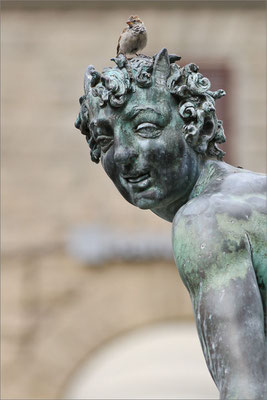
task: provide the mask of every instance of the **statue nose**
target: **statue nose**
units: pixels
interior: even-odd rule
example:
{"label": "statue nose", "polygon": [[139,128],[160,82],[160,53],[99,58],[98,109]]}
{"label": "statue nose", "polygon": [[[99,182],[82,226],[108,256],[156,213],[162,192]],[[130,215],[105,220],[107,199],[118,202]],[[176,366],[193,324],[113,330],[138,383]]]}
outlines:
{"label": "statue nose", "polygon": [[119,143],[115,141],[114,159],[115,163],[125,166],[131,164],[137,159],[138,153],[136,149],[132,143]]}

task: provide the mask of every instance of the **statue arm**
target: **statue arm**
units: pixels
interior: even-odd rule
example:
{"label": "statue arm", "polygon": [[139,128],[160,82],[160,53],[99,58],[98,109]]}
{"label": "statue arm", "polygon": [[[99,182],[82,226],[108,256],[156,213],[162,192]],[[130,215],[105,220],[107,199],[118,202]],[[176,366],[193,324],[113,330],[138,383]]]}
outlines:
{"label": "statue arm", "polygon": [[234,237],[230,238],[217,231],[210,215],[203,216],[192,219],[179,218],[174,222],[173,235],[173,243],[175,259],[182,278],[190,293],[193,305],[198,332],[206,362],[210,372],[220,392],[221,399],[264,399],[264,367],[265,363],[264,354],[265,345],[263,308],[260,294],[252,262],[249,241],[247,237]]}

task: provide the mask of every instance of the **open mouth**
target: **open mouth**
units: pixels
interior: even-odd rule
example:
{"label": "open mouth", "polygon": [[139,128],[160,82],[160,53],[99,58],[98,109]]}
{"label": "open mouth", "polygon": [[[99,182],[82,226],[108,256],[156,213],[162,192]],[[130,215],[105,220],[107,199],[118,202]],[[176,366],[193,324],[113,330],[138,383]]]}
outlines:
{"label": "open mouth", "polygon": [[145,174],[136,176],[128,176],[123,178],[125,178],[127,182],[134,184],[139,183],[149,178],[150,176],[150,174],[148,173]]}

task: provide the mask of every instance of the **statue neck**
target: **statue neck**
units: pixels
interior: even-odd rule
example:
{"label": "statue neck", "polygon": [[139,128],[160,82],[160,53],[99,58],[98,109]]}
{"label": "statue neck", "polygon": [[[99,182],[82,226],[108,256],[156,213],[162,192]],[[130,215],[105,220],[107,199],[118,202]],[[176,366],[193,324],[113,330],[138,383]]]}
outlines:
{"label": "statue neck", "polygon": [[160,208],[152,209],[151,211],[168,222],[172,222],[176,214],[182,206],[186,204],[190,200],[200,195],[214,178],[224,170],[223,165],[227,165],[224,162],[210,159],[203,160],[199,159],[195,169],[192,174],[191,179],[192,185],[188,187],[188,191],[186,192],[184,196],[165,206]]}
{"label": "statue neck", "polygon": [[152,212],[161,218],[169,222],[172,222],[177,212],[183,205],[187,203],[188,199],[188,196],[185,196],[185,197],[175,201],[167,206],[160,208],[151,209]]}

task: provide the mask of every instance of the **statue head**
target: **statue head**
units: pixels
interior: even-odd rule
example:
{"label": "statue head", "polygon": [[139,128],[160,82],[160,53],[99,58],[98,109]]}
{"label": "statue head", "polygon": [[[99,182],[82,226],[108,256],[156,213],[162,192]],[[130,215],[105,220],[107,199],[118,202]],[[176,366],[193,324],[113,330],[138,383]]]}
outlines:
{"label": "statue head", "polygon": [[153,210],[164,204],[169,204],[178,197],[182,198],[192,187],[199,160],[209,158],[223,159],[224,153],[216,144],[226,141],[221,121],[217,119],[215,111],[215,100],[226,94],[223,90],[211,91],[209,80],[200,74],[198,66],[191,63],[182,68],[175,63],[180,57],[168,54],[167,49],[163,49],[152,58],[141,54],[129,60],[122,54],[112,60],[117,64],[114,68],[107,68],[100,74],[91,65],[86,69],[84,81],[84,95],[80,99],[81,109],[75,124],[85,136],[91,150],[91,159],[98,164],[100,158],[105,170],[122,194],[129,202],[142,208],[149,208]]}

